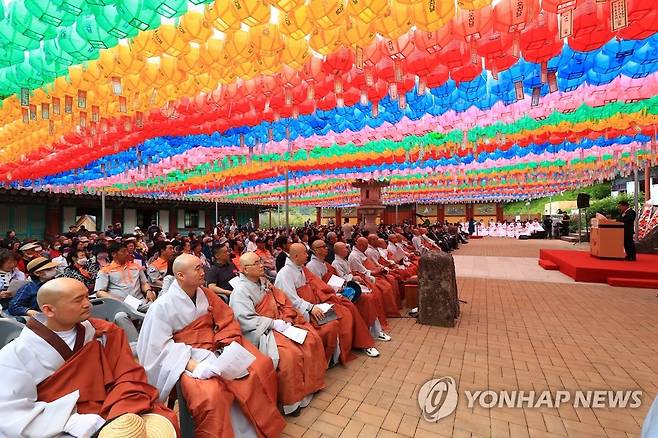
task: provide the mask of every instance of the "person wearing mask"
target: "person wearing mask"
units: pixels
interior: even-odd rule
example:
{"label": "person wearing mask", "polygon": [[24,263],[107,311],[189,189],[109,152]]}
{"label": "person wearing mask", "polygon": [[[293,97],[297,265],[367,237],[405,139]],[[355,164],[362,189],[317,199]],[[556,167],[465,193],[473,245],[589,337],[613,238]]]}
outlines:
{"label": "person wearing mask", "polygon": [[96,279],[95,289],[98,298],[112,298],[124,301],[127,296],[130,295],[136,298],[141,302],[137,310],[141,312],[146,312],[152,302],[156,299],[156,295],[150,285],[142,268],[133,262],[128,261],[128,251],[124,243],[115,242],[110,244],[108,250],[112,258],[112,262],[108,265],[100,269]]}
{"label": "person wearing mask", "polygon": [[71,251],[66,257],[68,264],[61,275],[57,277],[73,278],[83,283],[87,287],[89,294],[93,294],[97,274],[100,268],[97,264],[89,263],[86,251]]}
{"label": "person wearing mask", "polygon": [[4,248],[0,248],[0,307],[6,310],[13,295],[9,290],[9,286],[16,281],[25,281],[25,276],[17,267],[17,256],[9,250]]}
{"label": "person wearing mask", "polygon": [[37,293],[42,285],[56,276],[58,264],[44,257],[38,257],[28,262],[27,269],[30,276],[30,281],[19,289],[9,303],[8,313],[13,316],[33,316],[39,313],[39,307],[37,301]]}
{"label": "person wearing mask", "polygon": [[173,259],[175,254],[173,245],[168,242],[157,242],[155,246],[159,249],[157,251],[159,255],[148,267],[147,272],[147,276],[150,283],[157,289],[161,289],[163,285],[163,281],[168,271],[169,262]]}
{"label": "person wearing mask", "polygon": [[239,274],[238,269],[231,260],[229,251],[227,245],[219,245],[214,248],[214,261],[207,272],[207,279],[208,289],[220,296],[223,300],[228,301],[230,295],[234,287],[229,282]]}
{"label": "person wearing mask", "polygon": [[19,253],[21,256],[17,266],[24,274],[29,275],[27,268],[27,264],[32,260],[36,258],[41,256],[42,248],[40,244],[36,242],[27,242],[19,247]]}
{"label": "person wearing mask", "polygon": [[630,261],[636,261],[636,250],[634,240],[635,226],[636,212],[630,207],[628,202],[624,201],[620,201],[618,204],[618,208],[621,214],[621,220],[624,225],[624,248],[626,255],[625,260]]}

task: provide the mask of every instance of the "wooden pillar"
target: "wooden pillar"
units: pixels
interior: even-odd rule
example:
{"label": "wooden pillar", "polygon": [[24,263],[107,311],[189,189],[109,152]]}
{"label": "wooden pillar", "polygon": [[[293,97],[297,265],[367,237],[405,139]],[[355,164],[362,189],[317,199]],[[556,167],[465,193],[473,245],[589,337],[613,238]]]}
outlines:
{"label": "wooden pillar", "polygon": [[260,212],[257,206],[255,209],[254,207],[254,226],[257,230],[258,229],[260,225],[259,214]]}
{"label": "wooden pillar", "polygon": [[170,206],[169,211],[169,232],[172,238],[176,234],[178,230],[178,221],[177,208],[171,208]]}
{"label": "wooden pillar", "polygon": [[316,225],[320,225],[322,221],[322,207],[316,207]]}
{"label": "wooden pillar", "polygon": [[342,222],[342,209],[340,208],[336,208],[335,211],[335,221],[337,226],[340,226]]}
{"label": "wooden pillar", "polygon": [[504,219],[504,205],[500,203],[496,204],[496,218],[497,222],[502,222]]}
{"label": "wooden pillar", "polygon": [[59,200],[59,198],[55,198],[48,203],[45,214],[46,216],[45,236],[54,236],[60,234],[62,231],[62,209]]}
{"label": "wooden pillar", "polygon": [[644,180],[645,194],[645,202],[649,201],[651,198],[651,165],[649,161],[647,161],[645,165],[645,176]]}
{"label": "wooden pillar", "polygon": [[466,221],[471,220],[469,219],[473,218],[474,209],[474,205],[472,204],[466,204],[466,210],[465,208],[466,217]]}
{"label": "wooden pillar", "polygon": [[445,206],[444,204],[440,204],[438,205],[437,206],[437,212],[438,220],[440,221],[444,221],[445,219]]}
{"label": "wooden pillar", "polygon": [[123,229],[124,224],[123,223],[123,204],[121,203],[118,205],[113,205],[112,208],[112,214],[111,216],[112,220],[112,224],[121,223],[122,229],[123,232],[127,232]]}

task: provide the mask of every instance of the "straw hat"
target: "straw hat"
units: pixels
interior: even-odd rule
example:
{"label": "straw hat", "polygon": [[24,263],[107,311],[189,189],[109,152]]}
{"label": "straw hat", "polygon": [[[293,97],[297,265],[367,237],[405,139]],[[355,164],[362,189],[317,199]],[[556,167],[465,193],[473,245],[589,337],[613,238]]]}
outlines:
{"label": "straw hat", "polygon": [[146,438],[176,438],[176,430],[170,421],[162,415],[150,413],[142,415],[146,431]]}
{"label": "straw hat", "polygon": [[98,438],[147,438],[146,429],[144,421],[139,415],[129,413],[120,416],[113,420],[104,427],[103,427],[99,433]]}

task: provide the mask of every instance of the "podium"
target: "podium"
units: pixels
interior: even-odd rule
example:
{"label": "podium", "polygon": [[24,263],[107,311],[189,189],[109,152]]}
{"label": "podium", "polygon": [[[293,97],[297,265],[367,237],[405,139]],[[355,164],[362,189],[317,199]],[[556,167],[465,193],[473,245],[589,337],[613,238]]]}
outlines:
{"label": "podium", "polygon": [[622,222],[593,218],[591,222],[590,247],[591,255],[600,258],[624,258],[625,254],[623,242],[624,240],[624,226]]}

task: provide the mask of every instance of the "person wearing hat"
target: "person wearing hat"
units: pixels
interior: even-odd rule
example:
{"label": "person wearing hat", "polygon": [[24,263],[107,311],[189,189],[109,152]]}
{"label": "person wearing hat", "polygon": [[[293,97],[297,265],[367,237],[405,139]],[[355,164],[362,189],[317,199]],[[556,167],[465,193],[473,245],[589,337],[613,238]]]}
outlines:
{"label": "person wearing hat", "polygon": [[[190,254],[181,254],[174,260],[173,269],[175,278],[168,291],[155,301],[144,318],[137,344],[137,354],[147,373],[149,382],[158,387],[161,401],[165,401],[178,381],[194,421],[196,437],[272,437],[279,436],[286,425],[276,406],[277,382],[272,361],[244,338],[229,306],[219,299],[215,293],[204,287],[204,271],[200,259]],[[242,366],[233,373],[224,375],[217,368],[217,360],[229,345],[247,350],[255,359],[248,367]]]}
{"label": "person wearing hat", "polygon": [[0,425],[0,437],[48,437],[65,435],[79,438],[92,436],[100,430],[98,438],[144,438],[151,436],[174,438],[178,435],[177,415],[159,402],[157,389],[148,384],[144,369],[134,360],[124,331],[112,323],[90,317],[91,304],[84,284],[72,278],[57,278],[43,285],[36,296],[42,312],[29,320],[17,338],[0,351],[0,411],[4,415]]}
{"label": "person wearing hat", "polygon": [[[324,349],[321,339],[312,326],[294,307],[283,291],[276,288],[264,277],[263,263],[255,253],[247,252],[241,258],[242,271],[230,299],[230,305],[245,337],[270,357],[277,371],[278,383],[278,400],[285,415],[298,416],[302,408],[306,407],[313,398],[313,394],[323,388],[326,369]],[[283,335],[287,328],[293,325],[307,332],[304,342],[299,344]]]}
{"label": "person wearing hat", "polygon": [[43,250],[41,246],[38,242],[26,242],[19,247],[19,251],[21,258],[18,263],[18,269],[22,271],[24,274],[29,275],[27,264],[36,257],[40,257]]}
{"label": "person wearing hat", "polygon": [[149,283],[142,267],[129,260],[129,252],[124,243],[114,242],[108,246],[108,251],[113,261],[108,265],[100,269],[96,279],[95,289],[96,295],[100,298],[114,298],[123,301],[129,295],[139,299],[141,303],[137,310],[141,312],[146,312],[152,302],[157,298]]}
{"label": "person wearing hat", "polygon": [[58,263],[44,257],[38,257],[27,263],[27,269],[30,277],[30,281],[21,287],[9,303],[8,312],[13,316],[33,316],[39,313],[39,307],[37,301],[37,293],[43,284],[52,279],[56,276],[57,272]]}

